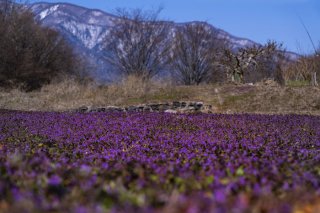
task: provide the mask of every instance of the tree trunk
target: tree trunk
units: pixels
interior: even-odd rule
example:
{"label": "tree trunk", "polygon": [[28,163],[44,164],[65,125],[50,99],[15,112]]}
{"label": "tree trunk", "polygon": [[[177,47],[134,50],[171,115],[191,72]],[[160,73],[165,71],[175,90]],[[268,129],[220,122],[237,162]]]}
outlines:
{"label": "tree trunk", "polygon": [[311,81],[311,85],[314,86],[318,86],[317,77],[316,73],[317,74],[315,71],[312,75]]}

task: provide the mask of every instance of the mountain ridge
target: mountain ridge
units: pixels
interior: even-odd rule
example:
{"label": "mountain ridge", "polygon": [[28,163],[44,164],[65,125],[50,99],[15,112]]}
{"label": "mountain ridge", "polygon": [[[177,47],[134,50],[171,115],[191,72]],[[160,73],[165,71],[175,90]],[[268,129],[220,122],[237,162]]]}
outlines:
{"label": "mountain ridge", "polygon": [[[34,14],[36,19],[45,26],[52,28],[58,31],[70,42],[77,52],[87,59],[94,72],[93,75],[98,75],[100,79],[108,78],[111,74],[108,70],[108,66],[103,59],[103,54],[101,46],[104,40],[113,26],[115,20],[121,20],[121,18],[117,16],[99,9],[91,9],[81,6],[73,4],[61,2],[57,3],[39,2],[28,5],[29,7]],[[237,49],[260,44],[249,39],[235,36],[221,29],[217,28],[210,24],[206,23],[211,30],[218,32],[220,36],[229,40],[233,49]],[[179,23],[173,22],[176,26],[194,22],[205,23],[200,21],[194,21],[190,22]],[[290,57],[295,58],[294,53],[289,53]]]}
{"label": "mountain ridge", "polygon": [[[119,19],[117,16],[99,9],[95,9],[85,8],[85,7],[72,4],[68,3],[58,2],[60,3],[54,3],[41,2],[37,3],[31,4],[31,9],[35,14],[37,19],[39,19],[39,15],[42,15],[35,9],[40,5],[44,5],[48,6],[45,9],[54,7],[59,6],[63,6],[61,7],[67,6],[79,9],[86,10],[80,15],[85,15],[89,13],[89,12],[93,12],[93,13],[97,12],[109,17]],[[213,26],[213,25],[209,24],[211,27],[223,34],[228,36],[228,37],[233,39],[233,43],[242,47],[246,45],[258,44],[258,43],[246,38],[235,36],[219,28]],[[204,22],[198,21],[192,21],[190,22],[172,22],[178,25],[184,25],[184,24],[196,22],[202,23]],[[101,26],[105,26],[107,25],[100,23],[99,25],[96,21],[95,23],[86,23],[89,24]],[[45,17],[40,18],[41,22],[42,21],[47,18],[47,16]],[[48,16],[52,15],[58,8],[56,8],[56,10],[51,12]]]}

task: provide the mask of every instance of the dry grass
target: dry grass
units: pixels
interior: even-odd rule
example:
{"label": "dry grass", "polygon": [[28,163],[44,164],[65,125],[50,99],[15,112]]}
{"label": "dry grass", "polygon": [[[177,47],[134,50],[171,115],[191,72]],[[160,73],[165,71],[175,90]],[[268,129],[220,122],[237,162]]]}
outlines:
{"label": "dry grass", "polygon": [[228,110],[232,112],[238,112],[243,113],[247,112],[258,113],[283,114],[293,113],[298,114],[307,114],[320,115],[320,89],[313,87],[283,87],[258,86],[254,87],[246,92],[240,92],[232,94],[224,93],[224,102],[221,107],[225,110]]}
{"label": "dry grass", "polygon": [[157,102],[165,100],[172,100],[181,99],[186,92],[182,91],[177,91],[176,88],[169,83],[157,82],[153,81],[147,82],[142,82],[141,80],[134,77],[130,77],[117,84],[102,86],[97,85],[91,82],[82,84],[72,79],[68,79],[64,81],[44,86],[41,90],[28,93],[23,92],[17,89],[8,91],[0,90],[0,109],[29,110],[52,111],[63,111],[77,108],[80,106],[95,106],[118,105],[118,106],[131,105],[153,101]]}
{"label": "dry grass", "polygon": [[281,87],[274,85],[257,85],[253,86],[245,85],[212,85],[190,86],[175,86],[170,81],[162,82],[151,81],[149,82],[144,82],[134,77],[129,77],[120,83],[106,86],[99,86],[92,83],[81,84],[74,80],[68,80],[43,87],[41,91],[25,93],[18,90],[4,91],[0,91],[0,109],[28,110],[47,111],[63,111],[77,108],[81,106],[104,106],[109,105],[124,106],[135,105],[145,103],[155,103],[171,101],[202,101],[206,104],[211,104],[215,112],[222,113],[264,113],[273,114],[286,113],[307,114],[320,115],[320,88],[307,86],[295,87],[289,86],[285,87]]}

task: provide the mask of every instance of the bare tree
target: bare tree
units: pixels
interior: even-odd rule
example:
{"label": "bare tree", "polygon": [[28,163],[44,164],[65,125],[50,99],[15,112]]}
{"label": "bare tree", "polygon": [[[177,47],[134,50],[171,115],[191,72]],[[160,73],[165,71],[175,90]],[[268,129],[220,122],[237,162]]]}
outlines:
{"label": "bare tree", "polygon": [[74,74],[76,66],[76,57],[71,48],[57,32],[48,28],[42,26],[34,20],[34,15],[25,7],[10,1],[0,3],[0,30],[1,34],[0,45],[0,86],[11,87],[23,86],[25,90],[32,90],[40,88],[43,84],[48,83],[54,78],[62,74]]}
{"label": "bare tree", "polygon": [[256,66],[257,64],[255,59],[258,55],[263,53],[263,49],[259,47],[253,46],[254,47],[246,48],[242,48],[235,53],[231,50],[229,49],[225,51],[226,60],[225,61],[225,65],[226,65],[228,69],[227,74],[228,79],[232,78],[231,79],[232,82],[236,81],[237,76],[238,77],[240,82],[244,84],[244,76],[245,72],[249,69],[250,66]]}
{"label": "bare tree", "polygon": [[105,44],[103,48],[105,53],[104,58],[118,71],[123,75],[127,76],[130,75],[134,75],[145,80],[152,78],[164,69],[169,62],[170,40],[167,38],[171,28],[170,26],[170,22],[158,21],[158,15],[160,11],[147,13],[137,9],[132,11],[122,10],[118,10],[119,19],[114,19],[114,25],[104,42]]}
{"label": "bare tree", "polygon": [[267,78],[272,79],[279,83],[280,85],[284,85],[285,84],[284,77],[284,68],[287,64],[289,60],[286,51],[281,43],[278,43],[274,41],[269,41],[261,48],[263,49],[262,53],[258,55],[255,57],[256,69],[254,72],[249,72],[256,76],[257,77],[252,80],[259,81]]}
{"label": "bare tree", "polygon": [[227,76],[231,81],[235,81],[238,76],[240,83],[244,83],[245,79],[244,78],[245,74],[258,74],[262,77],[259,79],[256,78],[255,80],[262,80],[261,78],[273,78],[281,84],[284,84],[282,75],[281,64],[285,58],[285,50],[283,50],[282,46],[273,41],[269,41],[266,45],[262,46],[258,46],[256,45],[251,47],[242,48],[235,53],[231,50],[225,50],[225,59],[224,63],[227,68]]}
{"label": "bare tree", "polygon": [[318,84],[320,73],[320,58],[319,54],[315,53],[317,54],[307,55],[303,55],[297,60],[291,63],[288,67],[285,72],[286,76],[287,79],[297,81],[305,81],[310,82],[311,85],[315,86],[319,85]]}
{"label": "bare tree", "polygon": [[223,53],[223,51],[226,45],[226,39],[220,38],[218,32],[211,29],[209,25],[203,22],[201,23],[191,23],[185,24],[176,28],[174,35],[173,49],[172,50],[173,54],[171,55],[172,59],[172,64],[175,76],[179,81],[186,85],[197,85],[203,82],[211,80],[214,72],[217,68],[217,63],[220,59]]}

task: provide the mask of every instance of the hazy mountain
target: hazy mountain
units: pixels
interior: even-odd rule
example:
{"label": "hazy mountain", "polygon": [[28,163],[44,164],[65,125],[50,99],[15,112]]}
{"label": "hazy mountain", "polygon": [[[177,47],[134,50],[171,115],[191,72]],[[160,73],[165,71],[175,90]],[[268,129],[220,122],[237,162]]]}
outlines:
{"label": "hazy mountain", "polygon": [[[102,54],[100,46],[102,41],[107,36],[109,31],[113,26],[114,20],[119,19],[118,17],[100,10],[86,8],[66,3],[35,3],[30,5],[31,9],[36,16],[36,19],[40,21],[44,25],[53,28],[61,32],[64,37],[74,46],[76,50],[89,60],[95,75],[106,78],[108,77],[108,67],[101,58]],[[219,32],[220,36],[227,38],[235,49],[236,49],[257,44],[251,40],[237,37],[230,34],[220,29],[218,29],[211,25],[207,27]]]}

